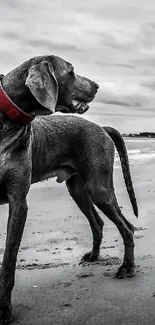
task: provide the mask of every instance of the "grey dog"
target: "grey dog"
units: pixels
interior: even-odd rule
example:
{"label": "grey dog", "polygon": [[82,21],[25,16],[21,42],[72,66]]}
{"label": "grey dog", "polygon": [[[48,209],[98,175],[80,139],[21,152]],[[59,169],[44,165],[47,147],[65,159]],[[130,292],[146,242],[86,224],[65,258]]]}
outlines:
{"label": "grey dog", "polygon": [[[36,57],[26,62],[3,77],[2,82],[2,88],[8,100],[24,114],[24,118],[35,119],[30,123],[22,124],[20,118],[10,115],[2,104],[0,106],[0,204],[9,203],[9,215],[7,229],[6,245],[0,275],[0,324],[6,324],[12,320],[12,313],[11,294],[14,284],[16,261],[27,215],[27,203],[26,198],[31,184],[52,177],[56,176],[58,182],[66,181],[67,188],[71,196],[89,221],[93,235],[93,246],[92,251],[84,255],[83,260],[94,261],[99,256],[102,234],[103,222],[95,209],[94,204],[111,220],[115,223],[123,238],[125,249],[124,260],[117,273],[117,277],[133,276],[135,267],[134,260],[134,245],[133,236],[134,228],[123,216],[119,207],[114,193],[113,182],[114,142],[119,152],[126,185],[135,214],[137,215],[137,206],[130,173],[126,149],[123,140],[118,132],[111,128],[103,128],[82,118],[70,115],[49,115],[48,114],[55,111],[84,113],[88,108],[88,103],[94,99],[98,86],[95,82],[75,74],[72,65],[60,58],[53,56],[45,56],[43,57]],[[47,115],[42,117],[37,115]]]}

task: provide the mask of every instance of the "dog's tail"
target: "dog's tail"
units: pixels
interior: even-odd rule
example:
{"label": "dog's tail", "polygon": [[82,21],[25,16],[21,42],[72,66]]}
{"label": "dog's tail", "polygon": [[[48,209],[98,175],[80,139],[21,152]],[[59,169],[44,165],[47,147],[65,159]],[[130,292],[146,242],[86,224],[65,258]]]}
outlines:
{"label": "dog's tail", "polygon": [[133,209],[135,216],[138,217],[138,208],[134,190],[132,181],[131,176],[128,157],[126,146],[124,141],[120,133],[115,129],[111,127],[107,126],[102,128],[106,131],[113,141],[115,145],[119,155],[121,163],[122,169],[123,174],[126,186],[129,196]]}

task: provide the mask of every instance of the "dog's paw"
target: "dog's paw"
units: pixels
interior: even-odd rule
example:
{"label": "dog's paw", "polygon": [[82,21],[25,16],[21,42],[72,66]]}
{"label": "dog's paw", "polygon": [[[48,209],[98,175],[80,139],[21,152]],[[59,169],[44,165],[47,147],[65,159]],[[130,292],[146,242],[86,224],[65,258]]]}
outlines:
{"label": "dog's paw", "polygon": [[135,267],[134,265],[130,266],[132,265],[128,266],[127,264],[127,266],[122,264],[119,268],[115,276],[115,278],[120,279],[131,278],[135,276]]}
{"label": "dog's paw", "polygon": [[99,254],[97,253],[95,253],[91,251],[91,252],[86,253],[82,258],[79,264],[81,264],[85,262],[93,262],[98,260]]}

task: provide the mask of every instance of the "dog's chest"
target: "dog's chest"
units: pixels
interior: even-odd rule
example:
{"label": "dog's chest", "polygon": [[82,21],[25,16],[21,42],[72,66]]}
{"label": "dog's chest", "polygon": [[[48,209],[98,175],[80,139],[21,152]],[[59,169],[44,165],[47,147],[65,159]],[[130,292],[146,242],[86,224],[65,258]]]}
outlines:
{"label": "dog's chest", "polygon": [[[9,167],[11,163],[11,152],[10,148],[7,148],[5,143],[4,140],[0,146],[0,181],[2,176],[3,176],[6,169],[9,168]],[[6,142],[7,144],[7,140],[6,138]]]}
{"label": "dog's chest", "polygon": [[11,163],[11,160],[10,153],[7,151],[4,152],[0,147],[0,205],[4,204],[8,202],[6,186],[7,180],[7,174],[8,174]]}
{"label": "dog's chest", "polygon": [[4,168],[5,170],[7,168],[6,164],[10,161],[10,153],[8,152],[1,152],[0,150],[0,170]]}

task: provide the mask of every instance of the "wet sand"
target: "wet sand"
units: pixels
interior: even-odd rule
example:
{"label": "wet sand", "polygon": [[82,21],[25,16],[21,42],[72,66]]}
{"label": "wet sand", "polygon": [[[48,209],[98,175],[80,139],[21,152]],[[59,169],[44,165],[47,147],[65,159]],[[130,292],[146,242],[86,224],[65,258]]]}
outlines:
{"label": "wet sand", "polygon": [[[16,282],[12,297],[14,310],[15,324],[30,325],[95,325],[100,324],[109,325],[116,324],[122,325],[155,324],[155,318],[155,227],[155,178],[154,173],[155,163],[153,160],[136,166],[131,166],[139,208],[139,216],[138,221],[133,213],[126,191],[120,167],[115,169],[115,186],[118,200],[124,214],[135,226],[135,243],[136,269],[136,275],[133,279],[118,280],[113,277],[123,258],[123,243],[115,226],[100,212],[105,222],[103,241],[101,247],[101,258],[100,262],[83,266],[78,264],[83,254],[91,249],[92,239],[90,228],[87,221],[70,197],[64,184],[60,185],[53,180],[32,186],[28,197],[29,211],[23,238],[18,257],[16,277]],[[8,207],[3,205],[0,209],[1,214],[0,243],[0,258],[2,259],[5,237]]]}

